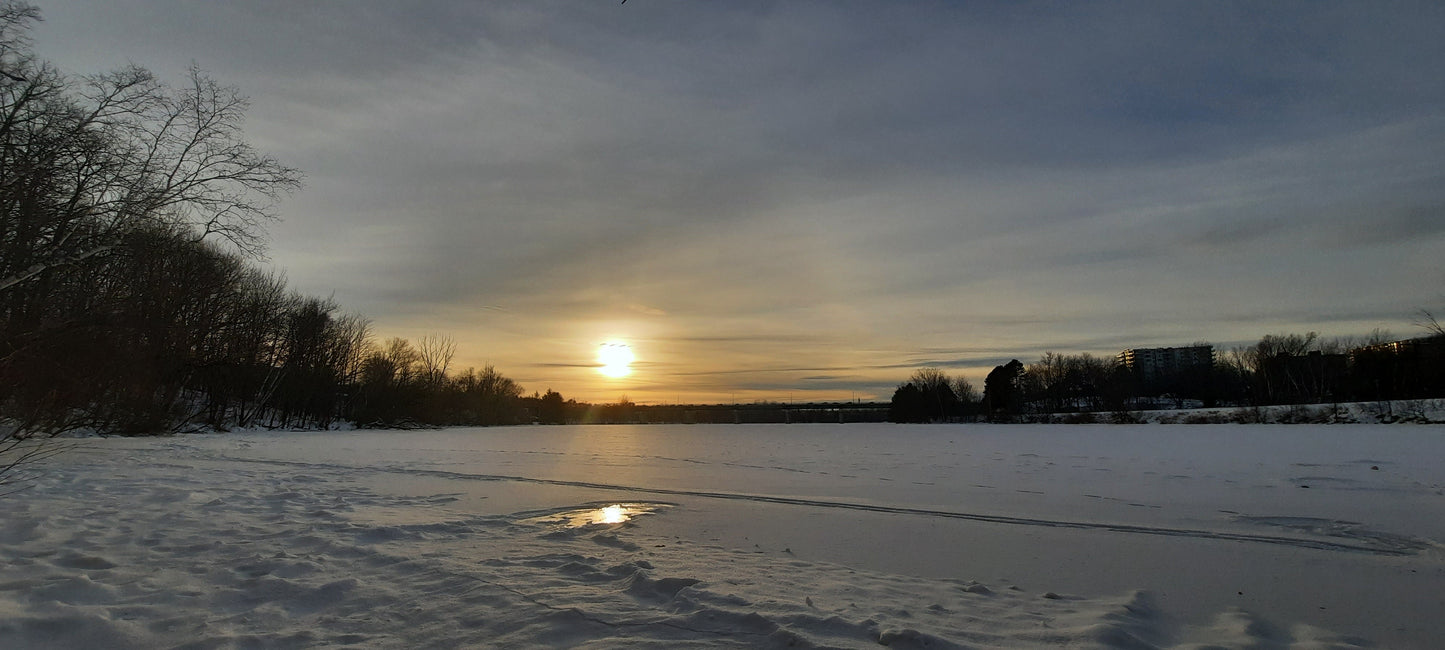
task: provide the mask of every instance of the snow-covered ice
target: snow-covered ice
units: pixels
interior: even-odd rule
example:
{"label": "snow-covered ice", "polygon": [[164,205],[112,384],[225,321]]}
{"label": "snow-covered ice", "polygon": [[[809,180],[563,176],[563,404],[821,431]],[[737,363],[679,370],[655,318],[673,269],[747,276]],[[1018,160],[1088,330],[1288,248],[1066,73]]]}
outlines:
{"label": "snow-covered ice", "polygon": [[1439,426],[1011,425],[854,425],[529,427],[432,431],[256,432],[143,439],[93,439],[35,469],[32,488],[0,500],[0,647],[590,647],[1348,647],[1431,648],[1445,637],[1445,429]]}

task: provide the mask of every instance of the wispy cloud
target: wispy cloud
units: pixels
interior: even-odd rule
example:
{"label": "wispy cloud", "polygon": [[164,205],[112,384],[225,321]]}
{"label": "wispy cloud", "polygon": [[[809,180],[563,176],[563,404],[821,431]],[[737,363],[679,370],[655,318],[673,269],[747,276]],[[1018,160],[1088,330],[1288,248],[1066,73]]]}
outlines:
{"label": "wispy cloud", "polygon": [[[1366,331],[1438,297],[1445,247],[1445,75],[1444,5],[1426,2],[1377,5],[1348,2],[1081,4],[892,4],[746,1],[713,4],[524,2],[462,3],[311,2],[196,3],[168,0],[101,3],[55,0],[36,35],[41,52],[76,71],[95,71],[128,59],[169,73],[196,61],[254,97],[248,133],[260,146],[308,172],[309,189],[283,206],[287,221],[275,229],[271,256],[297,286],[364,312],[389,336],[448,330],[462,342],[462,362],[490,362],[528,384],[612,400],[617,390],[710,396],[783,390],[884,390],[917,364],[969,371],[1048,350],[1099,352],[1131,345],[1243,340],[1283,328]],[[646,373],[602,385],[590,368],[598,342],[633,339]]]}

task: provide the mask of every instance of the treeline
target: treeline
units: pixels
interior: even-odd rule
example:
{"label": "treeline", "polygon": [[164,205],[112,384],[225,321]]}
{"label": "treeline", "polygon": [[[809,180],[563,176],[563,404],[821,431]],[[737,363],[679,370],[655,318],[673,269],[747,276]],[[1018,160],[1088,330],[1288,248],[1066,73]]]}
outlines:
{"label": "treeline", "polygon": [[[425,337],[414,346],[404,338],[375,343],[364,317],[341,313],[335,301],[289,291],[283,277],[260,270],[214,244],[194,241],[178,228],[142,226],[120,237],[111,251],[48,273],[47,299],[26,310],[14,308],[16,298],[30,295],[29,283],[3,295],[6,354],[0,370],[4,415],[23,430],[55,431],[78,428],[121,433],[144,433],[202,427],[331,427],[337,420],[383,424],[499,424],[517,422],[519,386],[490,368],[447,373],[455,345],[440,335]],[[38,317],[39,326],[25,327],[21,316]]]}
{"label": "treeline", "polygon": [[952,378],[937,368],[922,368],[896,388],[890,403],[890,420],[897,422],[932,422],[970,420],[1006,421],[1031,414],[1126,412],[1159,408],[1285,405],[1397,400],[1445,397],[1445,330],[1431,312],[1421,310],[1418,323],[1427,333],[1414,339],[1392,340],[1387,332],[1378,331],[1362,339],[1321,340],[1316,333],[1266,335],[1255,344],[1216,354],[1208,344],[1198,343],[1191,348],[1207,350],[1206,361],[1161,368],[1090,355],[1046,353],[1036,363],[1024,364],[1016,360],[995,367],[988,375],[980,394],[965,380]]}
{"label": "treeline", "polygon": [[199,427],[328,427],[339,420],[385,425],[504,424],[527,420],[517,385],[491,368],[448,373],[455,345],[443,337],[375,342],[364,317],[343,313],[333,300],[291,292],[283,276],[261,270],[245,260],[258,250],[276,200],[300,186],[300,173],[253,149],[241,136],[246,99],[194,69],[182,85],[171,87],[137,66],[86,77],[68,77],[33,55],[28,31],[40,13],[25,2],[2,2],[0,6],[0,442],[82,427],[104,432],[145,433]]}
{"label": "treeline", "polygon": [[563,399],[560,394],[548,390],[546,396],[522,398],[522,402],[528,413],[536,413],[536,422],[546,424],[735,424],[840,423],[887,422],[888,411],[887,406],[873,403],[831,402],[787,403],[763,402],[744,404],[669,404],[639,405],[624,396],[616,402],[597,404]]}

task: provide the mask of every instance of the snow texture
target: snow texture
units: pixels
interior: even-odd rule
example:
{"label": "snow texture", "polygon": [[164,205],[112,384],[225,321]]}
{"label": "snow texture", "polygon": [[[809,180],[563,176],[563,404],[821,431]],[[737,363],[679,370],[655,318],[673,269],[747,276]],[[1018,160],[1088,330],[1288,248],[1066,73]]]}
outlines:
{"label": "snow texture", "polygon": [[538,427],[395,432],[245,433],[148,439],[94,439],[37,469],[30,489],[0,500],[0,646],[4,648],[463,647],[1168,648],[1429,648],[1445,635],[1445,551],[1445,428],[1369,425],[1015,426],[754,425]]}

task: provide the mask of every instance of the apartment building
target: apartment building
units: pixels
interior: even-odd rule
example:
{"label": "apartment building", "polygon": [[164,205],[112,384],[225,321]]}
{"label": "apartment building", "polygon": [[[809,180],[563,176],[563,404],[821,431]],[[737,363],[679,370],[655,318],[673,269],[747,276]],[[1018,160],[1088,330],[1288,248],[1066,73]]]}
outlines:
{"label": "apartment building", "polygon": [[1137,374],[1145,381],[1171,376],[1192,368],[1212,366],[1214,359],[1213,347],[1209,345],[1198,345],[1185,347],[1149,348],[1126,349],[1117,355],[1117,361]]}

